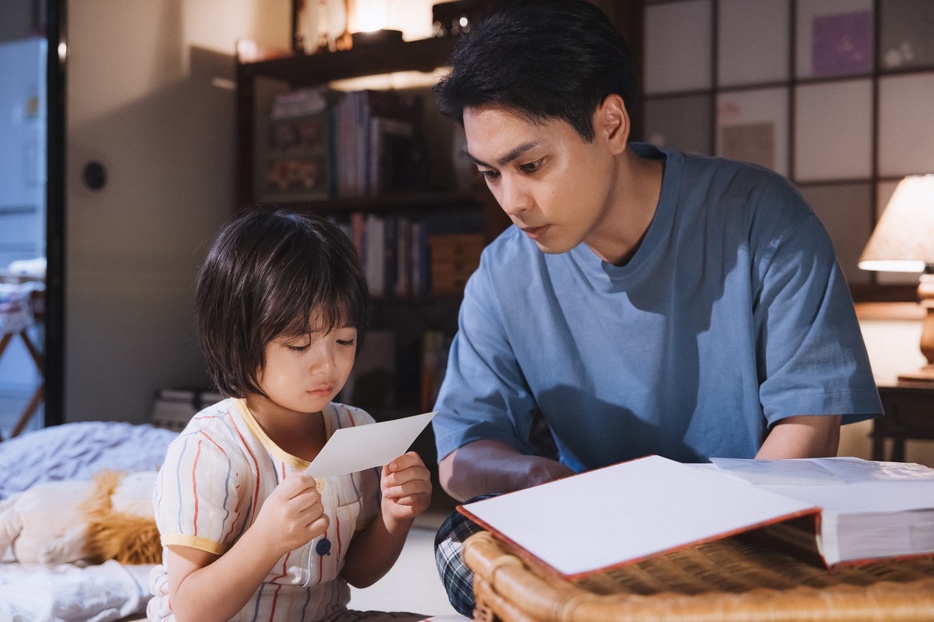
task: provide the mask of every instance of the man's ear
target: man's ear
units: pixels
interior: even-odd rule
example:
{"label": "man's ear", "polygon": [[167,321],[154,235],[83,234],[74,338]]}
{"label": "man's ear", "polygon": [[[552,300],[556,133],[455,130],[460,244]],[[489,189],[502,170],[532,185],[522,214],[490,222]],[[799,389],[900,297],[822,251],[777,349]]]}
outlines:
{"label": "man's ear", "polygon": [[610,94],[598,106],[594,114],[594,122],[595,138],[604,140],[614,154],[622,153],[626,147],[631,128],[630,119],[623,99],[619,95]]}

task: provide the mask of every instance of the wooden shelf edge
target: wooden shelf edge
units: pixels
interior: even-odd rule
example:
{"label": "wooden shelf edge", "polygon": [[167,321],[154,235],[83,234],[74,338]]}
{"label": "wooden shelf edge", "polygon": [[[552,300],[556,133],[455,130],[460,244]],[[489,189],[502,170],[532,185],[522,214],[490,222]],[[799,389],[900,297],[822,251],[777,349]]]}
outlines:
{"label": "wooden shelf edge", "polygon": [[854,304],[858,320],[886,320],[909,321],[923,321],[925,312],[923,308],[918,304],[913,302],[863,302]]}
{"label": "wooden shelf edge", "polygon": [[[376,197],[362,197],[297,200],[281,200],[257,201],[259,205],[309,211],[330,214],[346,214],[354,212],[381,213],[403,213],[418,214],[431,210],[432,213],[458,211],[481,212],[484,206],[483,200],[474,194],[452,191],[414,191],[387,194]],[[251,210],[257,205],[245,206]]]}
{"label": "wooden shelf edge", "polygon": [[295,55],[254,62],[241,62],[238,66],[239,71],[245,74],[284,80],[294,86],[308,86],[330,82],[334,80],[392,73],[400,71],[418,71],[429,72],[445,65],[453,50],[457,36],[446,36],[427,39],[361,46],[343,51],[325,52],[309,55]]}

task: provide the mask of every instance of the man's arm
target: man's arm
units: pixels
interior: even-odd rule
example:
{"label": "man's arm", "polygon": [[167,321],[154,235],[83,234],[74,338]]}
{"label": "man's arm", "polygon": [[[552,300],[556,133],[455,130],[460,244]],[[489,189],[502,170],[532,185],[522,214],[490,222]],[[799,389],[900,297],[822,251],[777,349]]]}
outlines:
{"label": "man's arm", "polygon": [[776,459],[822,457],[835,456],[838,449],[841,419],[841,415],[824,415],[822,416],[795,416],[784,419],[775,424],[766,438],[756,456],[757,459]]}
{"label": "man's arm", "polygon": [[480,494],[510,492],[575,474],[570,468],[556,461],[541,457],[522,454],[506,443],[490,440],[479,440],[463,446],[444,457],[439,463],[439,478],[443,489],[456,500],[464,501]]}

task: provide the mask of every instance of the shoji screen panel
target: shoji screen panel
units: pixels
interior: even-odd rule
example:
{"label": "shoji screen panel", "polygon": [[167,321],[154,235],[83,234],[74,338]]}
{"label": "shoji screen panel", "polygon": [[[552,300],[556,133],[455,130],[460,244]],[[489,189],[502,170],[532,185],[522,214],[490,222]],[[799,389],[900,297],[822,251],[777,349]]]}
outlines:
{"label": "shoji screen panel", "polygon": [[840,262],[858,300],[911,295],[910,287],[887,288],[878,286],[916,284],[917,276],[864,272],[855,263],[895,185],[904,175],[934,172],[934,16],[934,0],[644,0],[644,102],[642,135],[647,141],[695,153],[719,155],[753,162],[784,174],[798,185],[830,232]]}

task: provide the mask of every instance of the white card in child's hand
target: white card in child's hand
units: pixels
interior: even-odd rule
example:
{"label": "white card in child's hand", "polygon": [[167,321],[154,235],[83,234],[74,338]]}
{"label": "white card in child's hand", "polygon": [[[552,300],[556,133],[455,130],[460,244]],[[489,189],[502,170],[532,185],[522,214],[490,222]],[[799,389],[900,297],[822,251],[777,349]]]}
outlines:
{"label": "white card in child's hand", "polygon": [[307,475],[317,478],[342,475],[385,465],[397,457],[405,453],[436,413],[431,412],[400,419],[340,429],[336,430],[316,457],[305,471]]}

